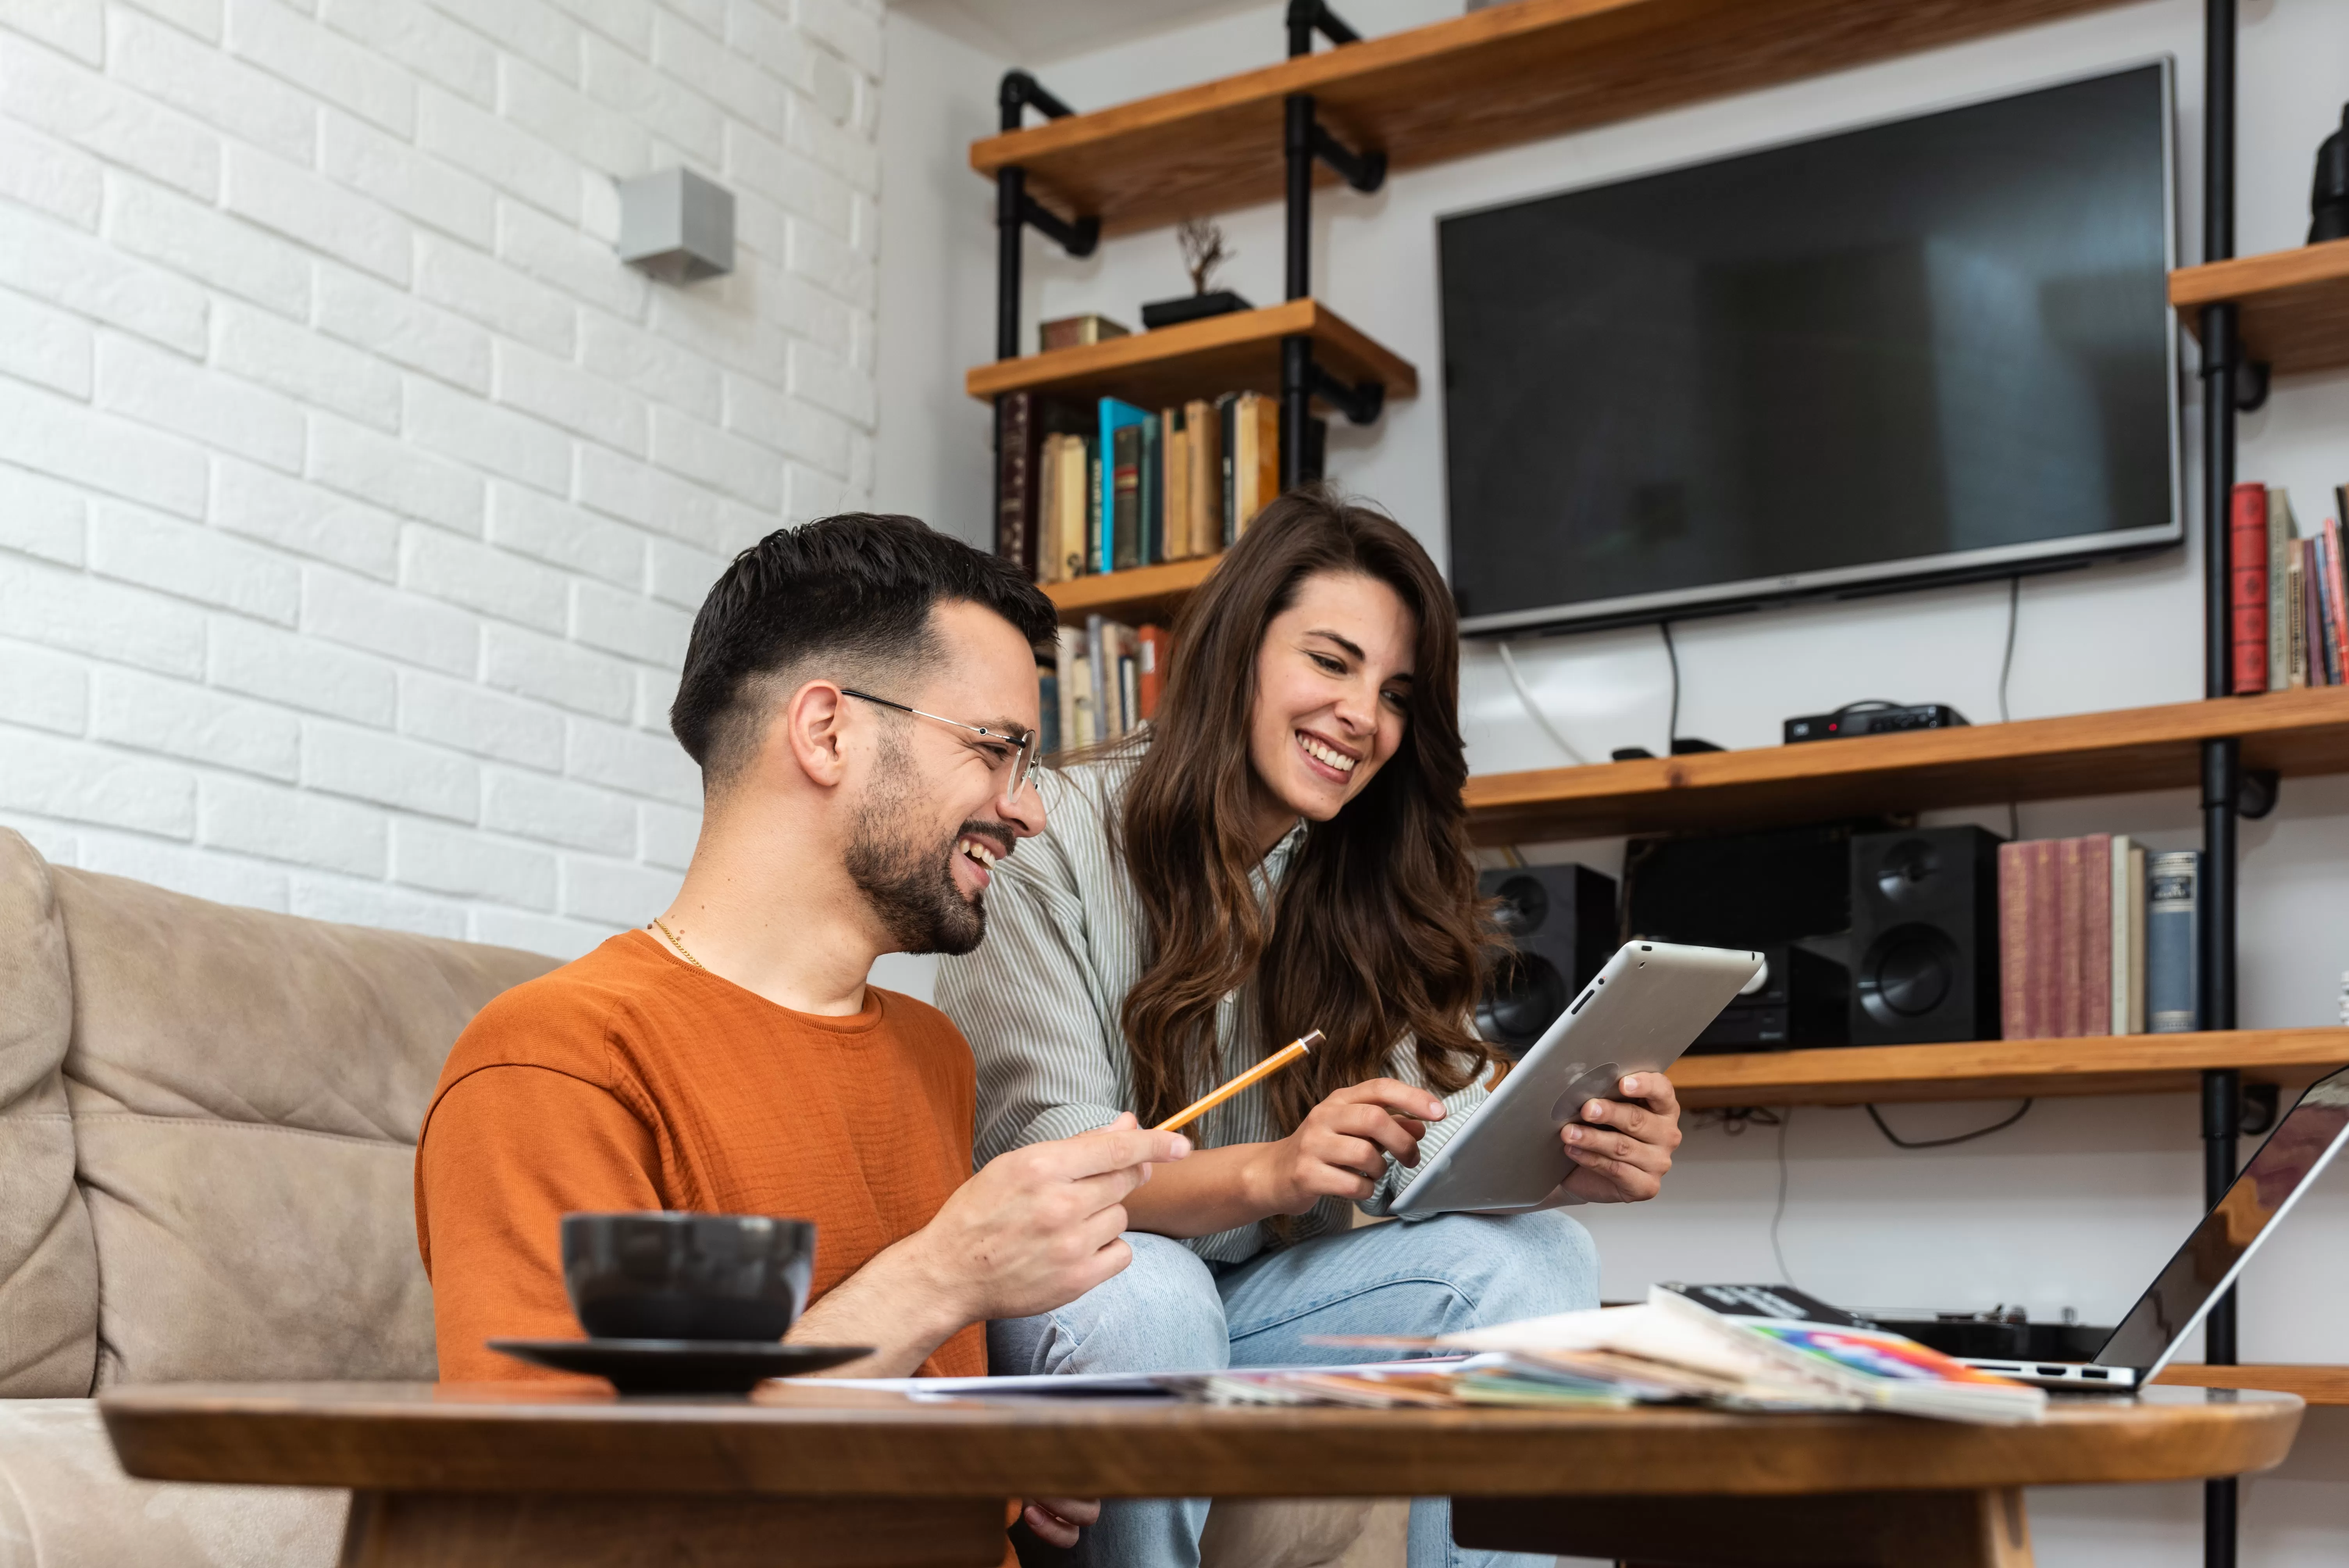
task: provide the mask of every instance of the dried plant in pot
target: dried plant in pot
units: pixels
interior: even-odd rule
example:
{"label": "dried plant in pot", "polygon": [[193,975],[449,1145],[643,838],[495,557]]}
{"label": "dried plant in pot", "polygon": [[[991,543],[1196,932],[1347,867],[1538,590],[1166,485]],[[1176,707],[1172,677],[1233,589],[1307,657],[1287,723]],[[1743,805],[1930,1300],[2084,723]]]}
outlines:
{"label": "dried plant in pot", "polygon": [[1228,248],[1220,226],[1209,220],[1194,217],[1184,220],[1175,232],[1195,292],[1190,295],[1144,304],[1141,312],[1146,330],[1253,308],[1247,301],[1234,291],[1211,289],[1216,271],[1237,256],[1237,251]]}

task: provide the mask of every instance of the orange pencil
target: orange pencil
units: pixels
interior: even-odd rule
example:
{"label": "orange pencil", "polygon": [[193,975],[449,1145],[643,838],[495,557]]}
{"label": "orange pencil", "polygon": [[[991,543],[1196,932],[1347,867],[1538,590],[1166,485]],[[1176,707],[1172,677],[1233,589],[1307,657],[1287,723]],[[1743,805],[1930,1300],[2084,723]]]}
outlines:
{"label": "orange pencil", "polygon": [[1312,1047],[1323,1041],[1323,1033],[1316,1028],[1156,1126],[1154,1130],[1172,1131],[1184,1126],[1256,1083],[1310,1053]]}

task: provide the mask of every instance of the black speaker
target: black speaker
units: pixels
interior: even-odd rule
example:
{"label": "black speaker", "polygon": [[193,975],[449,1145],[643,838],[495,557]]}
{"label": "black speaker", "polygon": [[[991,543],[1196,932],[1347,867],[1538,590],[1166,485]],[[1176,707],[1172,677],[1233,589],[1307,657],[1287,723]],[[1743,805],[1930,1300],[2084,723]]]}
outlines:
{"label": "black speaker", "polygon": [[1497,965],[1475,1015],[1480,1036],[1514,1057],[1528,1049],[1616,951],[1616,882],[1583,865],[1570,863],[1487,871],[1479,876],[1479,894],[1497,901],[1495,918],[1516,949]]}
{"label": "black speaker", "polygon": [[1849,1037],[1853,1045],[1950,1042],[1998,1037],[2001,1024],[1996,857],[1999,837],[1971,826],[1857,834],[1850,841],[1853,981]]}

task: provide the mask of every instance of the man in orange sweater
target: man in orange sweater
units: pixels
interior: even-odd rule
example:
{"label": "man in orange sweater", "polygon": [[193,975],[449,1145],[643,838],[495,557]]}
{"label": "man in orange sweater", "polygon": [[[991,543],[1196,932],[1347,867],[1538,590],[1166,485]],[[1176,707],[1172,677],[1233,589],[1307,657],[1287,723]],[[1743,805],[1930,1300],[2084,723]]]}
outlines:
{"label": "man in orange sweater", "polygon": [[[434,1294],[440,1376],[464,1381],[549,1376],[485,1348],[486,1338],[579,1336],[562,1279],[558,1221],[564,1212],[667,1209],[771,1214],[814,1220],[819,1238],[811,1304],[790,1339],[878,1346],[843,1374],[983,1374],[986,1320],[1030,1315],[1064,1305],[1126,1266],[1124,1196],[1188,1141],[1121,1125],[1007,1154],[971,1174],[975,1076],[968,1044],[942,1013],[866,983],[879,954],[968,952],[982,937],[991,865],[1044,826],[1032,783],[1039,698],[1035,647],[1054,635],[1053,608],[1014,568],[905,518],[848,515],[776,532],[738,557],[710,592],[695,624],[670,722],[704,774],[701,836],[677,901],[648,924],[492,1002],[456,1042],[428,1113],[416,1163],[417,1232]],[[1066,1545],[1092,1505],[1060,1502],[1027,1511],[1040,1535]]]}

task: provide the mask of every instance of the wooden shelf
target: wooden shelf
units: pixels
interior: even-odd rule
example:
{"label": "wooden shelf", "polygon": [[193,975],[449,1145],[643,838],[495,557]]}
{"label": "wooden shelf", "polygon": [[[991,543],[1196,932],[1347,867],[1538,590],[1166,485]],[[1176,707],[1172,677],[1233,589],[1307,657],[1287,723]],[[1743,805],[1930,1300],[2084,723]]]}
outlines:
{"label": "wooden shelf", "polygon": [[2243,767],[2293,777],[2349,771],[2349,688],[2318,688],[2077,716],[1579,767],[1471,776],[1464,791],[1475,841],[1497,845],[1660,830],[1762,826],[1860,815],[2194,787],[2199,782],[2199,742],[2230,736],[2241,738]]}
{"label": "wooden shelf", "polygon": [[2340,240],[2264,255],[2220,262],[2173,272],[2169,279],[2169,297],[2189,331],[2199,337],[2202,305],[2230,301],[2239,304],[2239,331],[2247,357],[2285,374],[2349,366],[2349,240]]}
{"label": "wooden shelf", "polygon": [[1169,620],[1189,593],[1204,582],[1220,556],[1183,560],[1112,573],[1092,574],[1043,585],[1043,591],[1053,603],[1063,624],[1081,625],[1089,614],[1097,614],[1132,624]]}
{"label": "wooden shelf", "polygon": [[1283,102],[1290,92],[1312,93],[1321,122],[1354,149],[1386,152],[1392,169],[1409,169],[1849,67],[2108,6],[2119,0],[1518,0],[1219,80],[981,139],[970,147],[971,167],[988,175],[1008,165],[1025,168],[1029,191],[1066,216],[1097,215],[1110,232],[1146,228],[1280,198],[1284,184]]}
{"label": "wooden shelf", "polygon": [[2172,1363],[2153,1380],[2158,1385],[2265,1390],[2296,1394],[2312,1406],[2349,1406],[2349,1367],[2312,1364],[2252,1364],[2224,1366]]}
{"label": "wooden shelf", "polygon": [[1695,1109],[1737,1106],[1828,1105],[2186,1091],[2197,1088],[2203,1069],[2238,1068],[2247,1080],[2299,1088],[2349,1061],[2349,1028],[2327,1027],[1810,1049],[1682,1057],[1670,1072],[1683,1104]]}
{"label": "wooden shelf", "polygon": [[1281,339],[1297,334],[1312,337],[1316,362],[1347,383],[1377,382],[1392,399],[1416,396],[1416,369],[1319,303],[1307,299],[973,367],[965,377],[968,395],[984,401],[1019,389],[1072,399],[1112,396],[1148,408],[1238,390],[1279,394]]}

